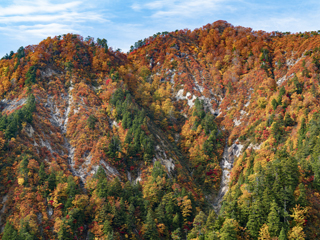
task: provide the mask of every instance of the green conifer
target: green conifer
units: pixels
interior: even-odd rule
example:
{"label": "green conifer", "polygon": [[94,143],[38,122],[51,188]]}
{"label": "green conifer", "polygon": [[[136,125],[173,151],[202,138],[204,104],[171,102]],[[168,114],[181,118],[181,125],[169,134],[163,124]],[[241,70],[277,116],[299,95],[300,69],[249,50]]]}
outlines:
{"label": "green conifer", "polygon": [[49,176],[48,181],[48,187],[52,192],[56,186],[56,175],[54,171],[55,170],[52,170]]}
{"label": "green conifer", "polygon": [[300,193],[298,198],[297,201],[297,202],[300,206],[305,207],[307,204],[307,198],[306,191],[305,187],[303,183],[300,183],[299,185],[299,189]]}
{"label": "green conifer", "polygon": [[273,105],[273,110],[277,110],[276,109],[278,105],[278,103],[276,99],[274,99],[271,101],[272,107]]}
{"label": "green conifer", "polygon": [[18,129],[18,123],[16,119],[14,118],[9,120],[12,120],[9,122],[5,131],[5,136],[8,140],[9,139],[16,137]]}
{"label": "green conifer", "polygon": [[149,208],[148,212],[144,226],[145,229],[144,236],[145,239],[156,240],[160,239],[158,233],[155,221],[153,216],[151,208],[150,210]]}
{"label": "green conifer", "polygon": [[275,237],[278,236],[280,229],[280,218],[278,212],[278,207],[275,201],[274,200],[271,204],[271,210],[268,216],[268,222],[267,224],[269,228],[269,232],[271,237]]}
{"label": "green conifer", "polygon": [[134,228],[135,224],[135,208],[133,204],[131,203],[129,207],[129,211],[128,211],[129,213],[127,217],[127,223],[128,229],[132,232]]}
{"label": "green conifer", "polygon": [[39,169],[39,175],[40,183],[43,184],[47,178],[47,173],[46,175],[45,169],[44,162],[42,162]]}
{"label": "green conifer", "polygon": [[287,240],[286,233],[283,227],[282,228],[278,239],[281,240]]}
{"label": "green conifer", "polygon": [[215,211],[213,210],[212,209],[209,213],[206,223],[206,227],[207,231],[214,231],[214,227],[217,217],[217,215]]}
{"label": "green conifer", "polygon": [[174,240],[181,240],[181,232],[180,228],[178,228],[171,233],[171,238]]}
{"label": "green conifer", "polygon": [[112,233],[113,231],[112,227],[109,221],[110,220],[105,220],[103,224],[103,233],[106,235],[108,235]]}
{"label": "green conifer", "polygon": [[0,118],[0,131],[2,131],[6,129],[7,127],[7,115],[5,114],[6,115],[2,115]]}
{"label": "green conifer", "polygon": [[254,200],[256,201],[252,204],[250,213],[247,224],[247,227],[249,231],[251,236],[256,239],[259,235],[259,231],[262,225],[263,221],[263,217],[261,213],[261,205],[259,200]]}
{"label": "green conifer", "polygon": [[173,229],[176,229],[180,227],[181,222],[179,216],[179,215],[180,214],[176,213],[172,221],[172,225]]}
{"label": "green conifer", "polygon": [[220,231],[220,239],[223,240],[235,240],[237,239],[237,235],[235,223],[235,220],[231,219],[226,219],[224,222],[222,227]]}
{"label": "green conifer", "polygon": [[14,229],[13,225],[11,225],[8,221],[5,226],[2,238],[4,240],[19,240],[17,231]]}

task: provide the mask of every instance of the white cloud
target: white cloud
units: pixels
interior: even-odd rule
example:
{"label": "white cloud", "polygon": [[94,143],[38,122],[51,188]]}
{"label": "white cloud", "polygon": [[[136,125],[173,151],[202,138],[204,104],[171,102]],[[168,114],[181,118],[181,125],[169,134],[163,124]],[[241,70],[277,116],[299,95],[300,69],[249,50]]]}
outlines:
{"label": "white cloud", "polygon": [[71,26],[64,24],[54,23],[50,23],[52,24],[38,24],[30,26],[24,25],[16,26],[15,28],[9,27],[0,27],[0,31],[4,32],[6,36],[11,37],[16,40],[24,42],[29,43],[34,40],[37,42],[48,37],[49,36],[53,37],[59,35],[67,33],[79,33],[79,30],[76,29]]}
{"label": "white cloud", "polygon": [[136,3],[132,4],[131,8],[135,11],[140,11],[142,7],[141,6],[140,4],[139,4]]}
{"label": "white cloud", "polygon": [[145,5],[146,8],[151,9],[158,9],[163,8],[168,6],[169,7],[173,5],[174,5],[175,0],[174,2],[174,0],[170,1],[166,0],[160,0],[158,1],[150,2],[146,4]]}
{"label": "white cloud", "polygon": [[54,36],[58,35],[62,33],[74,33],[77,31],[71,27],[67,25],[61,24],[54,23],[50,24],[38,24],[31,26],[23,26],[25,25],[19,26],[19,29],[25,34],[30,34],[41,37],[45,38],[49,36]]}
{"label": "white cloud", "polygon": [[5,23],[9,23],[30,22],[50,22],[55,21],[64,22],[68,21],[69,22],[84,22],[89,20],[92,21],[105,21],[103,18],[95,13],[87,12],[84,16],[82,13],[74,12],[64,12],[59,14],[41,15],[32,15],[16,16],[0,17],[0,22]]}
{"label": "white cloud", "polygon": [[24,15],[36,13],[55,13],[55,12],[71,10],[80,5],[82,3],[79,1],[75,1],[67,3],[61,4],[54,4],[47,0],[37,0],[31,1],[15,0],[17,1],[13,1],[13,4],[9,6],[5,7],[0,7],[0,16],[20,15]]}
{"label": "white cloud", "polygon": [[283,15],[284,16],[271,16],[267,18],[266,17],[258,19],[254,21],[250,21],[244,20],[238,23],[238,25],[242,25],[253,28],[255,30],[262,30],[270,32],[273,31],[280,31],[284,32],[288,31],[294,33],[299,32],[312,31],[320,29],[319,24],[320,20],[320,16],[316,15],[309,15],[307,18],[306,15],[301,15],[297,16],[288,14],[287,16]]}
{"label": "white cloud", "polygon": [[86,8],[87,6],[81,1],[72,1],[65,3],[58,3],[57,1],[49,0],[15,0],[13,3],[5,7],[0,7],[0,31],[4,34],[12,38],[21,39],[36,37],[44,37],[58,35],[70,32],[77,33],[81,33],[81,30],[85,22],[92,21],[101,23],[106,22],[109,20],[104,19],[102,15],[97,12],[90,11]]}
{"label": "white cloud", "polygon": [[[144,4],[135,4],[133,9],[141,9],[156,10],[151,16],[153,18],[177,18],[181,17],[196,18],[200,16],[205,14],[217,12],[223,10],[220,6],[221,3],[226,3],[230,0],[196,0],[198,1],[190,0],[158,0],[154,1]],[[236,9],[231,5],[225,6],[224,5],[224,9],[232,10]]]}

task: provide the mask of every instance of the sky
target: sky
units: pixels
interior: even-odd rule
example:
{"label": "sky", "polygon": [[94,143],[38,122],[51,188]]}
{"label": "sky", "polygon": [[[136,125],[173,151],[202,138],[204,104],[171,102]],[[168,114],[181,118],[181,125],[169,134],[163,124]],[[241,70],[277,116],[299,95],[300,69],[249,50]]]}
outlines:
{"label": "sky", "polygon": [[307,31],[320,30],[320,0],[263,0],[189,0],[103,0],[64,0],[0,0],[0,58],[12,50],[16,52],[19,47],[36,44],[50,36],[52,37],[68,33],[79,34],[85,37],[104,38],[108,40],[108,45],[114,49],[120,49],[125,52],[137,41],[148,37],[158,32],[171,31],[178,29],[194,29],[219,20],[225,20],[235,26],[251,27],[253,30],[302,32]]}

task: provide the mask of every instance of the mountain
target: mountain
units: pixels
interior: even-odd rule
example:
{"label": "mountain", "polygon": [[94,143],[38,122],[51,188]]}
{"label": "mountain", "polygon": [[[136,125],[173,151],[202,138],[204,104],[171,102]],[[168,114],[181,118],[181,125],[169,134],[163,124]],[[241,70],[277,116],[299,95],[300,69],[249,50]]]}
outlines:
{"label": "mountain", "polygon": [[236,27],[224,21],[218,21],[192,31],[187,29],[173,32],[163,32],[135,43],[127,54],[109,48],[105,39],[83,38],[79,35],[69,34],[45,39],[37,45],[28,46],[3,57],[0,62],[0,220],[2,239],[247,239],[319,239],[320,207],[320,116],[319,112],[320,88],[320,37],[318,32],[290,33],[255,31],[249,28]]}

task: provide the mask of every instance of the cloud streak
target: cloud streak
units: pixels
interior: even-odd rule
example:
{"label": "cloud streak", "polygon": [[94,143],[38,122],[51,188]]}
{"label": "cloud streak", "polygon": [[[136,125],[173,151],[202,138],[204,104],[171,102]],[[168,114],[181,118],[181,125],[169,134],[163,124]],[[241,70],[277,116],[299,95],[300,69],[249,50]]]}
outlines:
{"label": "cloud streak", "polygon": [[70,32],[77,33],[81,33],[82,24],[90,21],[93,22],[109,22],[102,15],[97,12],[89,11],[82,1],[73,1],[66,3],[59,3],[47,0],[37,0],[33,1],[25,0],[17,0],[5,7],[0,7],[0,30],[3,34],[17,39],[21,39],[54,36]]}
{"label": "cloud streak", "polygon": [[64,12],[59,14],[45,15],[30,15],[18,16],[0,17],[0,22],[4,23],[35,22],[50,22],[54,21],[65,22],[74,22],[97,21],[106,21],[100,16],[93,12],[87,12],[84,16],[82,13],[74,12]]}
{"label": "cloud streak", "polygon": [[0,7],[0,16],[22,15],[25,15],[39,13],[53,13],[61,11],[67,11],[73,9],[81,4],[81,2],[79,1],[73,1],[68,3],[60,4],[54,4],[47,0],[39,0],[31,1],[15,0],[17,1],[13,1],[13,4],[6,7]]}
{"label": "cloud streak", "polygon": [[[157,0],[159,1],[154,1],[143,4],[139,4],[135,3],[132,7],[133,10],[139,9],[137,10],[146,9],[155,11],[151,16],[153,18],[173,18],[171,17],[177,18],[181,17],[196,18],[202,15],[210,13],[214,13],[218,11],[222,11],[224,9],[232,10],[235,9],[231,4],[228,4],[229,0],[200,0],[196,1],[192,0],[184,0],[186,1],[178,0]],[[223,2],[225,5],[222,9],[221,5]]]}

